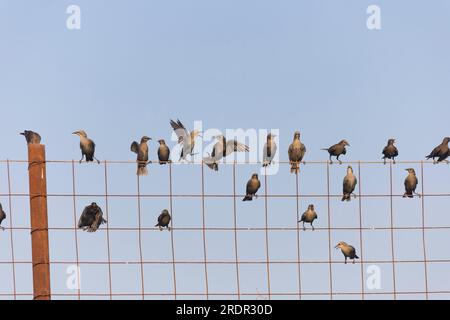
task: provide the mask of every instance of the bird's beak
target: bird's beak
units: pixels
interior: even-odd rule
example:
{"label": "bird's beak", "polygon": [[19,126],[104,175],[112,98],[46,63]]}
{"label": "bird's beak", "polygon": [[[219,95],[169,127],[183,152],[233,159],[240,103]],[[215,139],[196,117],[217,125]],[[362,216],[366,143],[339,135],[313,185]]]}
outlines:
{"label": "bird's beak", "polygon": [[338,245],[334,247],[336,248],[334,249],[339,249],[339,245]]}
{"label": "bird's beak", "polygon": [[22,135],[26,135],[25,134],[24,132],[22,132],[18,134]]}
{"label": "bird's beak", "polygon": [[74,132],[71,134],[77,135],[78,133],[79,132]]}

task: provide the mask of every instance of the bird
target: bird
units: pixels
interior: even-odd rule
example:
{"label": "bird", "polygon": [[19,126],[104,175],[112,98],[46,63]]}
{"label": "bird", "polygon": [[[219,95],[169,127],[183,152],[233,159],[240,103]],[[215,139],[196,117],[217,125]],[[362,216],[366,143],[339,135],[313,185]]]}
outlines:
{"label": "bird", "polygon": [[147,136],[143,136],[140,143],[133,141],[131,145],[131,151],[137,154],[137,175],[140,176],[144,176],[148,174],[147,164],[150,163],[149,158],[149,154],[147,142],[153,139]]}
{"label": "bird", "polygon": [[85,207],[80,217],[78,224],[78,228],[91,233],[97,231],[101,224],[108,223],[103,217],[103,213],[101,208],[94,202],[92,202],[91,205]]}
{"label": "bird", "polygon": [[171,216],[168,210],[166,209],[164,209],[161,213],[158,218],[158,223],[154,226],[159,228],[161,232],[163,229],[163,228],[167,228],[169,232],[170,230],[170,225],[169,227],[171,220]]}
{"label": "bird", "polygon": [[296,131],[294,134],[294,138],[292,143],[289,147],[288,152],[289,159],[291,166],[291,173],[293,173],[298,174],[299,170],[299,164],[303,159],[306,152],[306,148],[304,144],[300,141],[300,136],[301,136],[300,132]]}
{"label": "bird", "polygon": [[351,259],[353,260],[353,264],[355,264],[355,260],[360,258],[356,255],[356,250],[353,246],[349,245],[346,242],[340,241],[335,248],[336,249],[341,249],[342,252],[345,258],[345,264],[347,264],[347,259]]}
{"label": "bird", "polygon": [[6,219],[6,214],[3,209],[1,203],[0,204],[0,229],[4,231],[5,229],[5,228],[1,226],[2,221]]}
{"label": "bird", "polygon": [[[450,156],[450,150],[448,144],[450,141],[450,137],[445,137],[440,145],[435,148],[426,158],[428,160],[432,158],[434,162],[434,164],[444,161],[448,164],[449,164],[449,160],[445,160]],[[436,162],[435,158],[439,158]]]}
{"label": "bird", "polygon": [[277,135],[270,133],[267,136],[267,141],[263,149],[263,167],[266,167],[272,164],[272,162],[276,154],[277,150],[277,145],[274,139]]}
{"label": "bird", "polygon": [[38,133],[28,130],[26,130],[23,132],[19,134],[22,135],[25,137],[27,144],[40,144],[41,142],[41,137]]}
{"label": "bird", "polygon": [[195,141],[197,137],[201,137],[201,131],[197,130],[194,130],[190,133],[183,124],[178,118],[177,121],[170,120],[170,124],[176,134],[178,138],[178,143],[183,145],[180,155],[179,161],[186,160],[187,155],[194,156],[193,152],[195,145]]}
{"label": "bird", "polygon": [[246,145],[239,142],[235,140],[231,140],[227,141],[223,135],[219,135],[214,137],[218,142],[215,144],[211,153],[209,156],[203,159],[205,164],[211,169],[217,172],[219,168],[218,163],[221,159],[226,157],[234,152],[249,152],[250,148]]}
{"label": "bird", "polygon": [[304,212],[302,216],[300,221],[298,221],[299,223],[302,222],[303,224],[303,230],[306,231],[305,223],[310,223],[313,231],[315,230],[313,223],[318,217],[316,211],[315,213],[315,208],[313,204],[310,204],[308,207],[307,211]]}
{"label": "bird", "polygon": [[95,150],[96,146],[93,140],[89,139],[85,131],[81,130],[72,133],[75,135],[78,135],[80,138],[80,148],[82,153],[82,157],[80,161],[79,160],[80,164],[82,162],[84,158],[86,158],[86,162],[92,162],[96,160],[99,165],[100,161],[96,158],[95,157]]}
{"label": "bird", "polygon": [[159,164],[162,165],[166,164],[170,162],[170,150],[168,146],[166,145],[165,140],[162,139],[158,140],[158,141],[160,145],[158,149],[158,154]]}
{"label": "bird", "polygon": [[350,165],[349,167],[348,165],[347,174],[344,179],[343,184],[343,194],[342,201],[351,201],[351,196],[353,193],[357,184],[357,179],[355,175],[353,173],[353,169]]}
{"label": "bird", "polygon": [[382,159],[384,160],[384,164],[386,164],[386,159],[391,159],[393,160],[393,164],[395,164],[395,158],[399,155],[397,147],[393,144],[397,141],[394,139],[389,139],[387,143],[387,145],[383,150],[382,154],[384,155]]}
{"label": "bird", "polygon": [[340,164],[342,164],[342,161],[338,158],[342,155],[346,155],[347,152],[346,147],[351,145],[344,139],[345,140],[342,140],[337,144],[334,145],[329,148],[325,148],[321,150],[328,151],[330,156],[329,155],[330,164],[333,164],[332,157],[332,156],[336,157],[336,160],[339,161]]}
{"label": "bird", "polygon": [[408,176],[406,178],[404,183],[405,187],[405,192],[403,196],[403,198],[413,198],[415,193],[416,194],[420,197],[422,196],[416,192],[416,190],[418,183],[418,179],[416,175],[415,170],[411,168],[407,168],[409,169],[404,169],[408,172]]}
{"label": "bird", "polygon": [[261,184],[258,178],[258,174],[254,173],[249,181],[248,181],[246,189],[246,195],[243,200],[244,201],[252,201],[254,196],[256,199],[257,197],[257,195],[256,194],[261,186]]}

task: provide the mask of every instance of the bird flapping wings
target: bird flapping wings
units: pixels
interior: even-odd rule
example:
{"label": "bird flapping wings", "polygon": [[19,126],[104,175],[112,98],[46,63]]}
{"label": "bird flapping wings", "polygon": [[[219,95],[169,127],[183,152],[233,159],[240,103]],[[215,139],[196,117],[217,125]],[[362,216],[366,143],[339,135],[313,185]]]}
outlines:
{"label": "bird flapping wings", "polygon": [[139,146],[138,142],[134,141],[133,142],[131,145],[131,151],[137,154],[139,153]]}
{"label": "bird flapping wings", "polygon": [[182,143],[184,141],[189,141],[189,135],[190,135],[188,131],[178,118],[177,121],[177,122],[170,120],[170,124],[173,129],[178,137],[178,143]]}
{"label": "bird flapping wings", "polygon": [[226,144],[226,150],[225,155],[227,156],[234,152],[249,152],[249,147],[246,145],[239,142],[235,140],[228,140]]}

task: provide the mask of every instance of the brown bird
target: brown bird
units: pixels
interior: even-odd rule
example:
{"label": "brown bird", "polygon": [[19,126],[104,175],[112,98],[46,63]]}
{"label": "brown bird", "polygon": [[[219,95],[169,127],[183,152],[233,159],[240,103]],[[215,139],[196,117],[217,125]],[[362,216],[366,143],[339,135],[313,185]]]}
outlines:
{"label": "brown bird", "polygon": [[223,135],[219,135],[214,137],[218,142],[215,144],[211,153],[209,156],[203,159],[205,164],[212,170],[218,171],[219,167],[218,168],[218,163],[221,159],[226,157],[235,152],[249,152],[249,147],[246,145],[239,142],[235,140],[227,140]]}
{"label": "brown bird", "polygon": [[418,185],[418,179],[416,175],[415,170],[411,168],[409,168],[404,170],[408,171],[408,175],[406,178],[404,183],[405,187],[405,192],[403,196],[403,198],[413,198],[415,194],[421,197],[421,195],[415,191]]}
{"label": "brown bird", "polygon": [[179,119],[177,119],[177,122],[170,120],[170,124],[173,129],[178,137],[178,143],[183,145],[181,152],[179,161],[186,160],[187,155],[194,156],[193,152],[195,147],[195,141],[197,137],[201,137],[201,131],[194,130],[190,133]]}
{"label": "brown bird", "polygon": [[267,167],[267,166],[271,165],[272,162],[276,154],[277,150],[277,145],[273,139],[277,136],[275,135],[271,133],[270,132],[267,136],[267,141],[263,149],[263,167]]}
{"label": "brown bird", "polygon": [[252,201],[254,196],[256,199],[257,197],[257,195],[256,194],[261,186],[261,184],[258,178],[258,174],[254,173],[256,174],[253,174],[250,180],[248,181],[246,189],[246,195],[243,200],[244,201]]}
{"label": "brown bird", "polygon": [[161,165],[166,164],[170,162],[170,150],[168,146],[166,145],[165,140],[162,139],[158,141],[160,145],[158,150],[158,154],[159,164]]}
{"label": "brown bird", "polygon": [[348,142],[345,140],[341,140],[339,143],[334,145],[329,148],[322,149],[322,150],[327,151],[328,151],[330,156],[329,157],[330,164],[333,164],[332,157],[332,156],[336,157],[336,160],[339,161],[340,164],[342,164],[342,161],[338,158],[342,155],[346,155],[347,152],[346,147],[346,146],[350,146]]}
{"label": "brown bird", "polygon": [[337,249],[341,249],[342,252],[345,258],[345,264],[347,264],[347,259],[351,259],[353,260],[353,264],[355,264],[355,259],[359,259],[359,258],[356,254],[356,250],[353,246],[349,245],[346,242],[340,241],[335,248]]}
{"label": "brown bird", "polygon": [[[354,191],[357,184],[357,179],[355,175],[353,173],[353,169],[350,165],[349,167],[348,165],[347,174],[344,179],[343,184],[343,196],[342,201],[351,201],[351,195],[354,194]],[[354,195],[355,197],[356,199],[356,195]]]}
{"label": "brown bird", "polygon": [[393,144],[396,142],[395,139],[389,139],[388,142],[387,146],[384,148],[382,154],[384,155],[382,159],[384,160],[384,164],[386,164],[386,159],[391,159],[393,160],[393,164],[395,164],[395,158],[399,155],[397,147]]}
{"label": "brown bird", "polygon": [[86,158],[86,162],[93,162],[95,159],[100,165],[100,161],[96,158],[95,157],[95,150],[96,146],[93,140],[89,139],[85,131],[81,130],[72,133],[75,135],[78,135],[80,138],[80,148],[82,153],[82,157],[80,161],[79,160],[80,164],[82,162],[84,158]]}
{"label": "brown bird", "polygon": [[78,224],[78,228],[88,232],[93,232],[97,231],[101,224],[108,222],[103,218],[103,213],[101,208],[94,202],[90,205],[85,207],[84,211],[80,217]]}
{"label": "brown bird", "polygon": [[149,152],[147,142],[151,140],[151,138],[146,136],[142,136],[140,144],[135,141],[132,142],[131,147],[131,151],[137,154],[137,175],[140,176],[144,176],[148,174],[147,164],[150,163],[149,158]]}
{"label": "brown bird", "polygon": [[[449,162],[450,161],[446,160],[450,155],[450,150],[448,144],[450,141],[450,137],[445,137],[442,143],[433,150],[426,158],[428,160],[432,158],[434,162],[434,164],[444,161],[448,164]],[[436,162],[435,158],[439,158]]]}
{"label": "brown bird", "polygon": [[37,133],[32,131],[26,130],[23,132],[19,134],[22,135],[25,137],[27,144],[40,144],[41,142],[41,136]]}
{"label": "brown bird", "polygon": [[288,152],[289,159],[291,166],[291,173],[293,173],[298,174],[299,170],[299,165],[302,161],[306,152],[306,148],[305,146],[300,140],[301,134],[297,130],[294,134],[294,138],[292,143],[289,147]]}
{"label": "brown bird", "polygon": [[304,232],[306,230],[305,223],[310,223],[313,231],[315,230],[313,223],[318,217],[316,212],[315,211],[314,204],[313,206],[312,204],[308,206],[308,210],[304,212],[302,216],[300,221],[298,221],[299,223],[302,222],[303,224],[303,228]]}
{"label": "brown bird", "polygon": [[159,228],[161,232],[163,229],[163,228],[167,228],[169,232],[170,230],[170,225],[169,227],[171,220],[171,216],[168,210],[166,209],[164,209],[158,218],[158,223],[154,226]]}
{"label": "brown bird", "polygon": [[4,231],[5,229],[5,228],[1,226],[1,223],[4,222],[2,221],[6,219],[6,214],[3,209],[1,204],[0,202],[0,229]]}

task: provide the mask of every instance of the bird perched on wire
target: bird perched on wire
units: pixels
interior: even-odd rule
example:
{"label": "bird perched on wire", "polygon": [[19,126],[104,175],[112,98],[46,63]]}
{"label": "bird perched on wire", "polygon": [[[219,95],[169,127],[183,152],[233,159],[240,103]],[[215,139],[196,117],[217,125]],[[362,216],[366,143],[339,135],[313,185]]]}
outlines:
{"label": "bird perched on wire", "polygon": [[159,164],[161,165],[166,164],[170,162],[170,150],[168,146],[166,145],[165,140],[161,139],[162,140],[158,140],[158,141],[160,145],[158,149],[158,154]]}
{"label": "bird perched on wire", "polygon": [[164,209],[161,213],[158,218],[158,223],[154,226],[159,228],[162,232],[163,228],[167,228],[168,231],[170,231],[170,225],[169,227],[171,220],[171,216],[168,210],[166,209]]}
{"label": "bird perched on wire", "polygon": [[1,226],[1,223],[4,222],[2,221],[6,219],[6,214],[3,209],[1,204],[0,202],[0,229],[4,231],[5,229],[5,228]]}
{"label": "bird perched on wire", "polygon": [[258,178],[258,174],[254,173],[251,178],[248,182],[246,188],[246,195],[243,200],[244,201],[252,201],[254,196],[256,199],[257,197],[257,195],[256,194],[261,186],[261,184]]}
{"label": "bird perched on wire", "polygon": [[354,194],[354,191],[357,184],[357,179],[355,175],[353,173],[353,169],[350,165],[349,167],[348,165],[347,174],[344,178],[343,185],[343,196],[342,201],[351,201],[351,195]]}
{"label": "bird perched on wire", "polygon": [[88,232],[93,232],[97,231],[101,224],[108,223],[103,217],[103,213],[101,208],[94,202],[90,205],[86,206],[80,217],[78,224],[78,228]]}
{"label": "bird perched on wire", "polygon": [[[444,161],[448,164],[449,162],[450,161],[446,160],[450,155],[450,150],[448,144],[450,141],[450,137],[445,137],[440,145],[435,148],[426,158],[428,160],[432,158],[434,162],[434,164]],[[435,158],[439,158],[436,162]]]}
{"label": "bird perched on wire", "polygon": [[306,148],[304,144],[300,141],[300,136],[301,136],[300,132],[296,131],[294,134],[294,138],[292,143],[289,147],[288,152],[289,159],[291,166],[291,173],[293,173],[298,174],[299,170],[299,164],[303,159],[306,152]]}
{"label": "bird perched on wire", "polygon": [[27,144],[40,144],[41,142],[41,137],[38,133],[28,130],[26,130],[23,132],[19,134],[22,135],[25,137]]}
{"label": "bird perched on wire", "polygon": [[218,142],[215,144],[211,153],[208,157],[204,158],[204,162],[209,168],[213,170],[218,171],[219,167],[218,168],[218,163],[221,159],[226,157],[234,152],[249,152],[249,147],[246,145],[239,142],[235,140],[227,140],[223,135],[219,135],[214,137]]}
{"label": "bird perched on wire", "polygon": [[266,167],[272,164],[272,162],[276,154],[277,150],[277,145],[274,139],[277,135],[270,133],[267,136],[267,140],[265,146],[264,144],[263,153],[263,167]]}
{"label": "bird perched on wire", "polygon": [[315,230],[313,223],[318,217],[313,204],[310,204],[308,207],[307,211],[304,212],[302,216],[300,221],[298,221],[299,223],[302,222],[303,224],[303,230],[306,231],[305,223],[310,223],[313,231]]}
{"label": "bird perched on wire", "polygon": [[191,132],[188,131],[183,124],[178,118],[176,122],[170,119],[170,124],[176,134],[178,138],[178,144],[182,144],[182,148],[179,161],[186,160],[187,155],[194,156],[193,152],[195,147],[195,141],[197,137],[201,137],[201,131],[195,130]]}
{"label": "bird perched on wire", "polygon": [[345,258],[345,264],[347,264],[347,259],[349,259],[353,260],[353,264],[355,264],[355,260],[360,258],[356,255],[356,250],[353,246],[349,245],[346,242],[340,241],[335,248],[336,249],[341,249],[342,252]]}
{"label": "bird perched on wire", "polygon": [[147,142],[151,140],[151,138],[146,136],[143,136],[140,143],[133,141],[131,145],[131,151],[137,154],[137,175],[140,176],[144,176],[148,174],[147,164],[150,163],[149,158],[149,152]]}
{"label": "bird perched on wire", "polygon": [[386,159],[392,159],[394,164],[395,164],[395,158],[399,155],[397,147],[394,145],[396,141],[395,139],[389,139],[387,143],[387,145],[383,150],[382,154],[384,155],[382,159],[384,160],[384,164],[386,164]]}
{"label": "bird perched on wire", "polygon": [[342,161],[338,158],[342,155],[346,155],[347,152],[346,147],[351,145],[345,140],[341,140],[339,143],[334,145],[329,148],[327,148],[321,149],[328,152],[329,154],[329,158],[330,164],[333,164],[332,157],[332,156],[336,157],[336,160],[339,161],[340,164],[342,164]]}
{"label": "bird perched on wire", "polygon": [[416,175],[415,170],[411,168],[409,168],[404,170],[408,171],[408,175],[406,178],[404,183],[405,187],[405,192],[403,196],[403,198],[413,198],[415,193],[418,197],[422,196],[416,192],[416,189],[418,185],[418,179]]}
{"label": "bird perched on wire", "polygon": [[93,162],[95,159],[99,165],[100,161],[96,158],[95,157],[95,150],[96,146],[93,140],[89,139],[85,131],[81,130],[72,133],[80,137],[80,147],[82,155],[82,159],[78,162],[82,162],[85,157],[86,161],[87,162]]}

